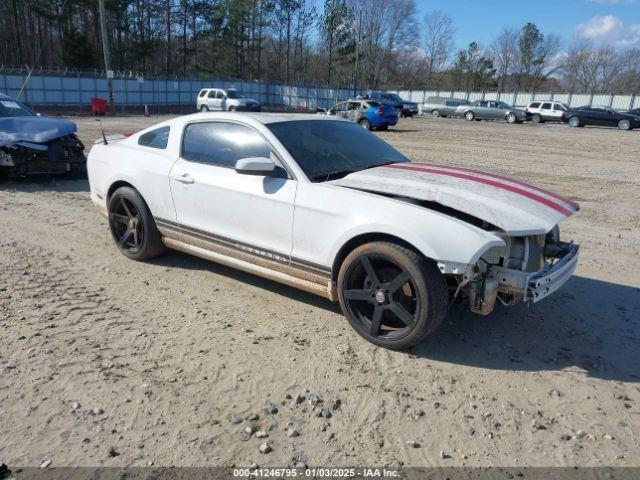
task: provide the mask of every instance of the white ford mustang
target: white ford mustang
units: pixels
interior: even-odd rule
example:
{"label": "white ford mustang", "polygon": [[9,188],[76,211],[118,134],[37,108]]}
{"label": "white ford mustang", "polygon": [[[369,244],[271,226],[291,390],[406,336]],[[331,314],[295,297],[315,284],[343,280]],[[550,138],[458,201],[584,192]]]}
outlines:
{"label": "white ford mustang", "polygon": [[578,245],[560,241],[558,223],[579,210],[576,202],[517,180],[458,166],[413,163],[378,137],[347,121],[313,115],[208,113],[179,117],[144,130],[125,139],[97,143],[89,153],[88,166],[92,200],[107,217],[116,245],[125,256],[141,261],[161,254],[167,246],[337,300],[351,325],[361,336],[378,345],[399,349],[414,345],[437,328],[452,301],[468,300],[471,311],[488,315],[497,301],[508,306],[520,301],[536,302],[559,288],[572,275],[578,260]]}

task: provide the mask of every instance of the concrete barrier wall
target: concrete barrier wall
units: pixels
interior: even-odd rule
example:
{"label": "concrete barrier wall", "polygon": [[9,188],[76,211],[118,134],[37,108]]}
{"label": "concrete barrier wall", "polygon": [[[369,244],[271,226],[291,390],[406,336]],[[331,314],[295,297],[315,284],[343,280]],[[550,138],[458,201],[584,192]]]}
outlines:
{"label": "concrete barrier wall", "polygon": [[[327,108],[354,95],[350,89],[287,85],[253,82],[210,80],[182,80],[130,78],[113,78],[115,101],[118,106],[142,107],[147,104],[151,109],[155,106],[191,105],[195,107],[196,97],[200,89],[207,87],[236,88],[264,104],[294,109],[313,110],[317,108]],[[0,76],[0,92],[15,98],[20,94],[20,100],[34,107],[89,107],[91,98],[108,98],[108,81],[102,77],[80,75],[70,76],[34,74],[26,82],[27,74],[2,74]],[[535,100],[554,100],[566,103],[573,107],[591,104],[608,106],[621,110],[640,108],[640,96],[628,95],[599,94],[595,95],[547,92],[489,92],[417,90],[396,91],[402,98],[421,104],[430,96],[458,98],[474,101],[483,99],[504,101],[515,106],[524,106]]]}

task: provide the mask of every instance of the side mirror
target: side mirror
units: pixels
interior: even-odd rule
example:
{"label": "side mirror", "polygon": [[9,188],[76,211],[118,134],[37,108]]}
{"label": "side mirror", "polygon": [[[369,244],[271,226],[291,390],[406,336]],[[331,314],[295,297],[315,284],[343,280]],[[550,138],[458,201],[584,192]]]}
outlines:
{"label": "side mirror", "polygon": [[263,157],[251,157],[238,160],[235,165],[235,171],[240,174],[260,176],[271,177],[283,177],[283,169],[277,166],[274,161],[269,158]]}

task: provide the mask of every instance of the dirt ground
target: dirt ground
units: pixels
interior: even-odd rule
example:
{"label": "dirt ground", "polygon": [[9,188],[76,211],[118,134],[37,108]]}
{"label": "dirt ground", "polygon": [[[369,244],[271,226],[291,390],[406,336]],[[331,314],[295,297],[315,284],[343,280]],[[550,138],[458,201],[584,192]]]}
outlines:
{"label": "dirt ground", "polygon": [[[484,168],[528,180],[580,202],[581,211],[562,225],[563,237],[582,244],[581,262],[574,278],[557,293],[532,307],[499,308],[485,319],[455,307],[437,334],[409,352],[391,352],[368,344],[355,334],[332,303],[305,293],[176,252],[148,263],[130,262],[114,248],[105,220],[90,205],[87,181],[0,183],[0,463],[36,466],[49,459],[53,466],[192,465],[283,466],[303,462],[311,466],[460,466],[640,465],[640,133],[600,128],[573,129],[559,125],[515,125],[447,119],[415,118],[379,135],[415,160],[450,163]],[[137,130],[161,119],[132,117],[102,121],[108,131]],[[90,118],[76,119],[82,139],[90,146],[99,135],[99,125]],[[317,417],[314,394],[320,398],[329,418]],[[245,432],[247,427],[268,432],[265,440]],[[274,451],[264,455],[258,448],[266,440]],[[264,410],[270,404],[277,406],[277,414]]]}

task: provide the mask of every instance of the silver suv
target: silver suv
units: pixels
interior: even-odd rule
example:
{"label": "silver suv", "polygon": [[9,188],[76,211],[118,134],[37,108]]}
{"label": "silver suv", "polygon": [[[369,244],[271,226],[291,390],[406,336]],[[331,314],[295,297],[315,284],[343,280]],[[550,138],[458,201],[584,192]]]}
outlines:
{"label": "silver suv", "polygon": [[261,111],[261,105],[257,100],[248,97],[238,90],[234,89],[204,88],[198,94],[196,107],[199,111],[252,111],[257,112]]}

